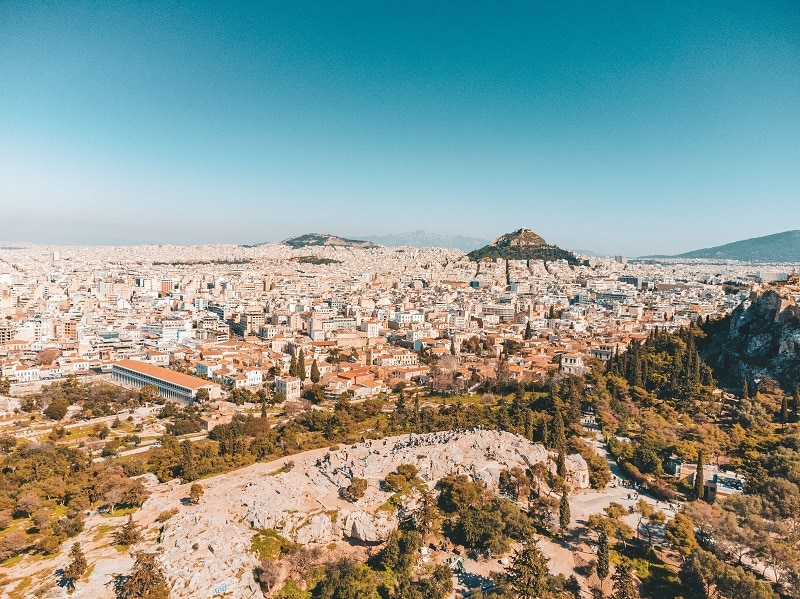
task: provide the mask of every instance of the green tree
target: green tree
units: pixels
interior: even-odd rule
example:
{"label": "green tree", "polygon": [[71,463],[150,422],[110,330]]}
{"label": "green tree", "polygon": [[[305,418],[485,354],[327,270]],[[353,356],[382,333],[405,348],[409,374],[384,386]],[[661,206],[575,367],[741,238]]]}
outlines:
{"label": "green tree", "polygon": [[310,379],[313,384],[319,383],[321,377],[316,358],[314,359],[310,371]]}
{"label": "green tree", "polygon": [[567,487],[565,485],[562,492],[559,509],[559,525],[562,530],[566,530],[569,525],[571,517]]}
{"label": "green tree", "polygon": [[66,398],[61,397],[53,400],[44,411],[44,415],[53,420],[59,421],[67,414],[69,403]]}
{"label": "green tree", "polygon": [[126,522],[114,535],[115,540],[117,545],[124,546],[134,545],[140,541],[142,537],[140,527],[133,522],[132,516],[130,513]]}
{"label": "green tree", "polygon": [[704,459],[705,457],[704,452],[701,448],[698,453],[697,464],[694,485],[694,493],[695,499],[699,500],[704,497],[704,486],[705,482],[704,473]]}
{"label": "green tree", "polygon": [[613,583],[611,599],[638,599],[640,596],[636,580],[633,575],[631,565],[624,563],[617,567],[616,571],[612,578]]}
{"label": "green tree", "polygon": [[169,588],[162,569],[156,560],[156,553],[138,552],[130,574],[128,577],[118,576],[115,581],[117,599],[167,599],[169,595]]}
{"label": "green tree", "polygon": [[196,402],[202,404],[210,401],[210,396],[208,388],[202,388],[197,391],[195,398]]}
{"label": "green tree", "polygon": [[82,576],[87,569],[88,565],[79,543],[75,542],[72,546],[69,553],[70,561],[67,566],[63,569],[63,578],[69,588],[74,588],[75,581]]}
{"label": "green tree", "polygon": [[314,594],[315,599],[379,599],[376,573],[365,564],[346,560],[342,560],[327,567],[322,579],[315,589]]}
{"label": "green tree", "polygon": [[8,395],[10,392],[11,385],[10,381],[6,378],[0,375],[0,395]]}
{"label": "green tree", "polygon": [[523,335],[523,339],[526,340],[530,340],[532,337],[532,329],[530,321],[529,320],[526,324],[525,330]]}
{"label": "green tree", "polygon": [[530,542],[522,549],[515,552],[506,571],[510,586],[515,592],[514,596],[520,599],[535,599],[541,597],[547,589],[547,581],[549,573],[547,564],[548,560],[535,543]]}
{"label": "green tree", "polygon": [[786,425],[789,418],[789,414],[788,399],[786,395],[783,395],[782,398],[780,412],[780,421],[782,425]]}
{"label": "green tree", "polygon": [[152,403],[156,401],[160,396],[160,392],[157,386],[153,385],[146,385],[139,390],[139,399],[140,403]]}
{"label": "green tree", "polygon": [[665,536],[667,540],[678,551],[685,563],[687,558],[697,546],[697,542],[692,519],[682,512],[678,512],[673,519],[666,524],[665,531]]}
{"label": "green tree", "polygon": [[181,457],[180,459],[181,475],[183,482],[190,482],[199,478],[196,461],[191,440],[186,440],[181,443]]}
{"label": "green tree", "polygon": [[289,376],[298,376],[298,360],[292,352],[288,372]]}
{"label": "green tree", "polygon": [[305,357],[304,350],[301,348],[299,351],[297,361],[297,375],[301,380],[301,382],[304,382],[306,378],[306,374]]}
{"label": "green tree", "polygon": [[599,535],[597,555],[597,574],[600,579],[601,585],[601,590],[605,580],[609,574],[609,549],[608,538],[605,530],[601,530]]}
{"label": "green tree", "polygon": [[495,376],[496,385],[499,387],[503,387],[507,385],[509,381],[510,375],[508,360],[508,356],[504,350],[500,356],[497,364]]}

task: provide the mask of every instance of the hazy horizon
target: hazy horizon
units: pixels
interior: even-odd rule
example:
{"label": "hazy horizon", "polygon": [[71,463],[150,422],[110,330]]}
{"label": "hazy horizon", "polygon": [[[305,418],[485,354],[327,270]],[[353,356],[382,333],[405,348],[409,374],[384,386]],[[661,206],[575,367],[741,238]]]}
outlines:
{"label": "hazy horizon", "polygon": [[491,239],[525,225],[560,247],[630,255],[675,254],[800,228],[800,3],[775,1],[754,3],[636,5],[627,2],[562,4],[545,2],[447,4],[393,3],[226,5],[163,3],[5,3],[0,10],[0,205],[0,239],[49,245],[253,244],[316,231],[354,238],[420,231]]}

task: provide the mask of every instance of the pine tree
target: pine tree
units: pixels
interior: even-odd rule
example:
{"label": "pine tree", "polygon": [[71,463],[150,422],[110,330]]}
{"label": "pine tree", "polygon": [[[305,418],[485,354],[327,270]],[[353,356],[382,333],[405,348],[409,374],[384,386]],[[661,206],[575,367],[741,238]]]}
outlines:
{"label": "pine tree", "polygon": [[559,513],[559,525],[562,530],[566,530],[569,525],[571,517],[570,510],[567,487],[564,486],[560,502]]}
{"label": "pine tree", "polygon": [[166,579],[160,566],[156,561],[156,555],[152,553],[138,552],[136,556],[136,560],[129,576],[125,579],[121,579],[118,586],[117,599],[167,599],[169,595],[169,589]]}
{"label": "pine tree", "polygon": [[314,359],[311,366],[310,375],[310,379],[313,384],[318,383],[321,377],[316,358]]}
{"label": "pine tree", "polygon": [[74,581],[82,576],[87,569],[88,565],[79,543],[75,542],[72,546],[69,553],[71,562],[63,569],[63,577],[66,581],[69,588],[74,588]]}
{"label": "pine tree", "polygon": [[115,538],[116,544],[123,546],[129,546],[138,543],[141,539],[141,529],[133,521],[131,513],[130,515],[129,513],[127,522],[122,527],[122,528],[115,533]]}
{"label": "pine tree", "polygon": [[638,590],[638,586],[630,568],[628,564],[622,564],[617,569],[612,579],[614,581],[613,586],[612,599],[638,599],[640,596]]}
{"label": "pine tree", "polygon": [[694,485],[694,493],[697,500],[702,499],[704,495],[704,457],[704,452],[701,448],[698,453],[697,466]]}
{"label": "pine tree", "polygon": [[301,382],[305,382],[306,376],[305,357],[304,350],[301,348],[299,351],[297,361],[297,375],[301,380]]}
{"label": "pine tree", "polygon": [[609,548],[608,539],[605,529],[601,530],[598,542],[597,561],[596,571],[601,583],[601,590],[605,580],[609,574]]}
{"label": "pine tree", "polygon": [[528,543],[522,550],[516,551],[509,566],[506,570],[510,585],[515,592],[514,596],[520,599],[534,599],[540,597],[547,589],[547,581],[549,573],[547,565],[548,560],[535,543]]}

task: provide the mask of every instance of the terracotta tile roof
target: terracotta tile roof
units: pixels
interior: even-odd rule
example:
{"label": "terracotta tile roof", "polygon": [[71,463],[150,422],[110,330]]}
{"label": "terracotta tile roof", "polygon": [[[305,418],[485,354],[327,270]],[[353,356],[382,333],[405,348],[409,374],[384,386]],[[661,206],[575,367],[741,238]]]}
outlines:
{"label": "terracotta tile roof", "polygon": [[200,378],[177,372],[172,370],[136,360],[121,360],[113,364],[127,369],[180,386],[191,389],[199,389],[214,384]]}

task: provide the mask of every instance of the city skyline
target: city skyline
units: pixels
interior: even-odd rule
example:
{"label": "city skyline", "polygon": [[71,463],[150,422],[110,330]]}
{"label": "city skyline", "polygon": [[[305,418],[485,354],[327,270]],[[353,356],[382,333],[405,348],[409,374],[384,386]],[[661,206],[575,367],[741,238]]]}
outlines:
{"label": "city skyline", "polygon": [[4,83],[0,98],[0,204],[4,205],[0,239],[48,244],[248,244],[280,240],[313,231],[354,238],[419,230],[492,239],[524,225],[561,247],[631,255],[674,254],[800,227],[800,147],[800,7],[793,2],[741,3],[711,6],[657,6],[527,3],[498,5],[355,4],[216,7],[122,3],[103,6],[7,4],[0,8],[0,68]]}

